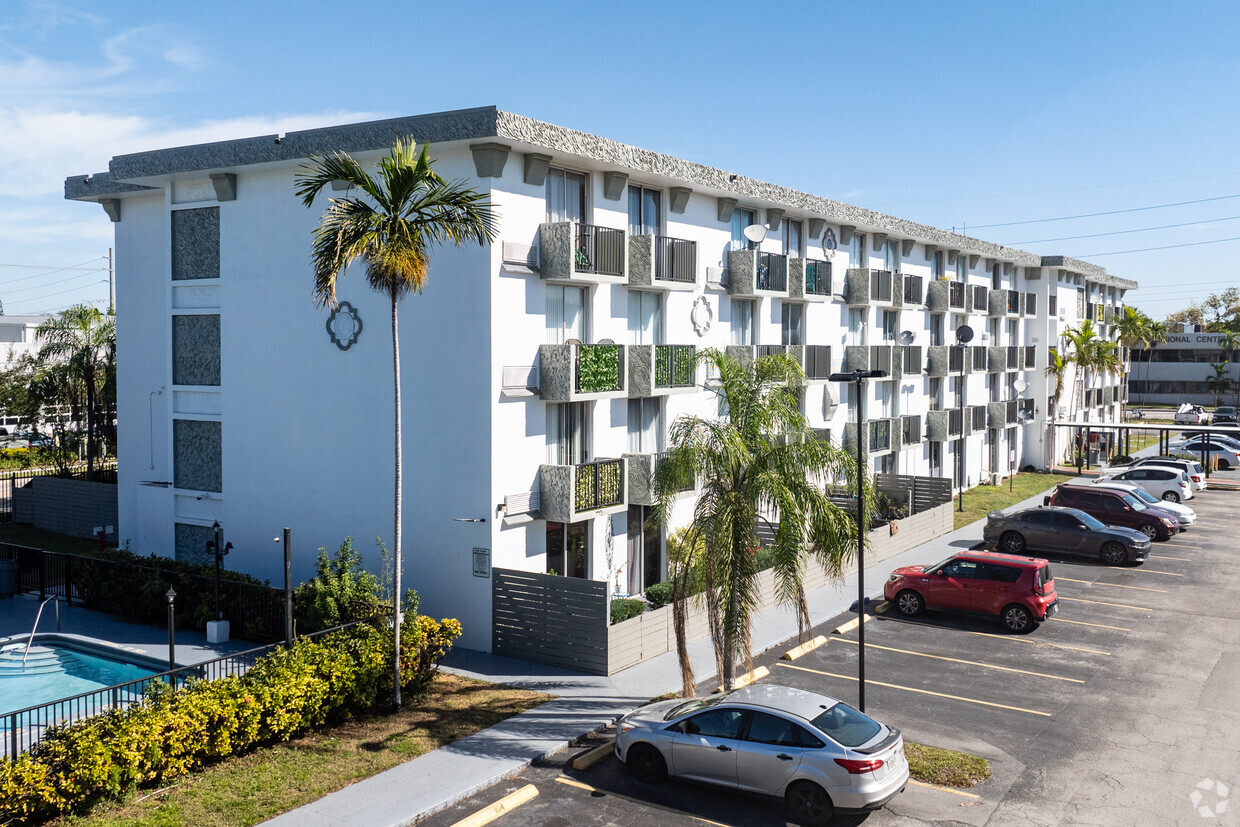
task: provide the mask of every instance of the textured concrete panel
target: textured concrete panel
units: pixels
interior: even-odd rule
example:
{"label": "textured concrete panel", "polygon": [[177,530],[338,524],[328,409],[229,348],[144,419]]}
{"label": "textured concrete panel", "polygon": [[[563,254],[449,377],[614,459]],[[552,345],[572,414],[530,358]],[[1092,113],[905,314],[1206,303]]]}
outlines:
{"label": "textured concrete panel", "polygon": [[925,306],[930,313],[946,313],[949,309],[949,282],[944,280],[932,280],[926,286]]}
{"label": "textured concrete panel", "polygon": [[1007,371],[1007,353],[1005,347],[1001,346],[988,346],[987,370],[991,373]]}
{"label": "textured concrete panel", "polygon": [[757,258],[758,252],[754,250],[733,250],[728,252],[727,258],[728,280],[727,288],[730,295],[737,296],[754,296],[755,289]]}
{"label": "textured concrete panel", "polygon": [[651,506],[655,504],[653,478],[657,456],[649,453],[639,454],[624,453],[623,458],[627,460],[627,500],[629,504]]}
{"label": "textured concrete panel", "polygon": [[542,519],[558,522],[573,522],[576,518],[574,495],[576,466],[566,465],[541,465],[539,469],[540,513]]}
{"label": "textured concrete panel", "polygon": [[1007,311],[1008,290],[1003,289],[995,289],[990,292],[988,304],[988,315],[992,317],[1006,315]]}
{"label": "textured concrete panel", "polygon": [[573,349],[571,345],[559,344],[539,346],[539,397],[548,402],[562,402],[571,400],[575,385],[573,371],[574,366]]}
{"label": "textured concrete panel", "polygon": [[788,294],[789,298],[795,299],[804,298],[805,294],[805,260],[801,258],[788,258],[788,265],[787,280]]}
{"label": "textured concrete panel", "polygon": [[845,347],[842,369],[843,372],[851,372],[857,370],[870,370],[870,348],[867,346],[850,346]]}
{"label": "textured concrete panel", "polygon": [[214,532],[211,527],[184,523],[176,523],[174,536],[175,548],[175,559],[193,564],[203,565],[213,563],[213,559],[206,550],[206,544],[214,539]]}
{"label": "textured concrete panel", "polygon": [[988,427],[997,429],[1006,427],[1007,423],[1006,416],[1006,402],[989,402],[987,419]]}
{"label": "textured concrete panel", "polygon": [[654,253],[655,235],[631,235],[628,240],[628,283],[632,286],[651,286],[654,280]]}
{"label": "textured concrete panel", "polygon": [[653,387],[653,364],[655,349],[655,345],[630,345],[625,348],[627,355],[626,376],[628,387],[628,394],[630,398],[639,398],[651,396]]}
{"label": "textured concrete panel", "polygon": [[540,272],[543,278],[567,280],[571,278],[573,271],[573,258],[575,250],[573,235],[573,225],[569,223],[545,223],[540,225],[539,236],[539,250]]}
{"label": "textured concrete panel", "polygon": [[176,419],[173,430],[174,486],[179,489],[218,492],[222,492],[222,427],[220,422]]}
{"label": "textured concrete panel", "polygon": [[870,302],[870,293],[871,281],[870,270],[862,268],[851,268],[846,271],[844,290],[844,300],[850,306],[867,306]]}
{"label": "textured concrete panel", "polygon": [[936,411],[928,411],[926,421],[926,439],[930,441],[947,441],[948,437],[948,420],[950,411],[942,410]]}
{"label": "textured concrete panel", "polygon": [[944,377],[948,375],[950,362],[950,357],[949,346],[930,346],[927,351],[926,367],[928,376],[933,377]]}
{"label": "textured concrete panel", "polygon": [[216,314],[176,315],[172,317],[172,343],[173,383],[179,385],[196,385],[219,386],[221,358],[220,343],[220,316]]}
{"label": "textured concrete panel", "polygon": [[219,207],[174,210],[171,215],[172,239],[172,280],[205,279],[220,278],[220,238]]}

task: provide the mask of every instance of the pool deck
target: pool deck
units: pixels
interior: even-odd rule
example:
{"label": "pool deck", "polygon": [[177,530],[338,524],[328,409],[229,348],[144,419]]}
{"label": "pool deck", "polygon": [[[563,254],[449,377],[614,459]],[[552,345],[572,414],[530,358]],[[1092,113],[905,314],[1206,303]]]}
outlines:
{"label": "pool deck", "polygon": [[[99,642],[123,652],[136,653],[165,662],[168,658],[168,635],[166,629],[120,621],[107,614],[77,606],[67,607],[61,601],[59,633],[64,636]],[[260,646],[252,642],[232,640],[223,644],[209,644],[204,633],[178,629],[175,638],[175,655],[178,666],[187,666]],[[0,598],[0,643],[11,637],[23,643],[34,624],[39,605],[38,599],[31,595]],[[39,623],[39,633],[54,633],[58,631],[55,606],[49,602]]]}

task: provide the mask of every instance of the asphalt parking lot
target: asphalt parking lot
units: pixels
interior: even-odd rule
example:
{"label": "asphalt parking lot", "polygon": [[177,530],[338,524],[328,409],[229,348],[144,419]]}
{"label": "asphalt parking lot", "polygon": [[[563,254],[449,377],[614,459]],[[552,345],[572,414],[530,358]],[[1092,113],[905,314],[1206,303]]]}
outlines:
{"label": "asphalt parking lot", "polygon": [[[868,590],[879,599],[866,629],[866,712],[903,731],[907,740],[979,754],[992,761],[992,778],[969,790],[945,790],[912,784],[886,808],[868,816],[838,817],[835,823],[877,825],[934,824],[1238,824],[1240,804],[1227,808],[1231,788],[1240,781],[1240,590],[1232,559],[1240,548],[1234,533],[1240,494],[1210,490],[1188,503],[1199,513],[1198,525],[1169,541],[1156,543],[1149,561],[1137,567],[1108,567],[1093,561],[1050,556],[1061,605],[1059,614],[1026,636],[1010,635],[995,621],[928,612],[913,620],[880,611],[882,582]],[[581,771],[570,763],[604,738],[596,737],[419,823],[446,827],[523,789],[529,801],[503,810],[494,823],[505,825],[670,824],[785,825],[781,803],[674,781],[656,787],[638,783],[612,755]],[[813,630],[828,642],[791,661],[782,657],[795,640],[754,658],[770,674],[761,681],[803,687],[857,704],[858,632],[854,614],[837,617]]]}

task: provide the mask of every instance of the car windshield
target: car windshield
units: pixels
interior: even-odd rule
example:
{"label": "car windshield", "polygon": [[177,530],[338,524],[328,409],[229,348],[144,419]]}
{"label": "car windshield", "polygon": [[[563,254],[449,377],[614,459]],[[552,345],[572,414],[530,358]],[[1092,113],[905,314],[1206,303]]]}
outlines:
{"label": "car windshield", "polygon": [[1142,489],[1136,488],[1129,493],[1135,498],[1146,504],[1155,504],[1161,501]]}
{"label": "car windshield", "polygon": [[869,741],[882,730],[882,725],[862,713],[842,702],[839,702],[814,718],[812,723],[823,732],[845,747],[857,747]]}
{"label": "car windshield", "polygon": [[1126,495],[1122,500],[1135,511],[1142,511],[1147,510],[1148,506],[1141,502],[1131,495]]}
{"label": "car windshield", "polygon": [[692,699],[671,708],[664,716],[664,720],[669,720],[719,704],[728,698],[733,693],[722,693],[698,699]]}
{"label": "car windshield", "polygon": [[945,565],[955,559],[956,555],[954,554],[936,564],[922,567],[923,573],[929,573]]}
{"label": "car windshield", "polygon": [[1101,530],[1105,528],[1105,524],[1085,512],[1076,512],[1075,515],[1087,528],[1094,530]]}

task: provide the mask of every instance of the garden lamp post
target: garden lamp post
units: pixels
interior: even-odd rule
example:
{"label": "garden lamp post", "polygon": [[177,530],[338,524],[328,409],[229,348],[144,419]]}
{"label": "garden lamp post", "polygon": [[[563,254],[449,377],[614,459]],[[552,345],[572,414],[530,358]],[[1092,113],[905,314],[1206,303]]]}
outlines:
{"label": "garden lamp post", "polygon": [[175,608],[174,604],[176,596],[175,590],[171,586],[166,593],[168,617],[169,654],[168,658],[169,664],[169,671],[176,670],[175,653]]}
{"label": "garden lamp post", "polygon": [[864,483],[865,463],[865,440],[869,437],[864,428],[864,379],[885,379],[889,374],[881,370],[857,370],[850,372],[834,373],[829,376],[829,381],[855,383],[857,406],[856,441],[857,455],[857,546],[858,568],[858,660],[859,710],[865,712],[865,642],[864,623],[865,601],[864,570],[865,526]]}
{"label": "garden lamp post", "polygon": [[207,542],[207,551],[214,559],[214,598],[215,620],[223,620],[220,602],[220,581],[222,560],[232,549],[231,542],[222,545],[222,528],[216,520],[212,527],[214,539]]}

